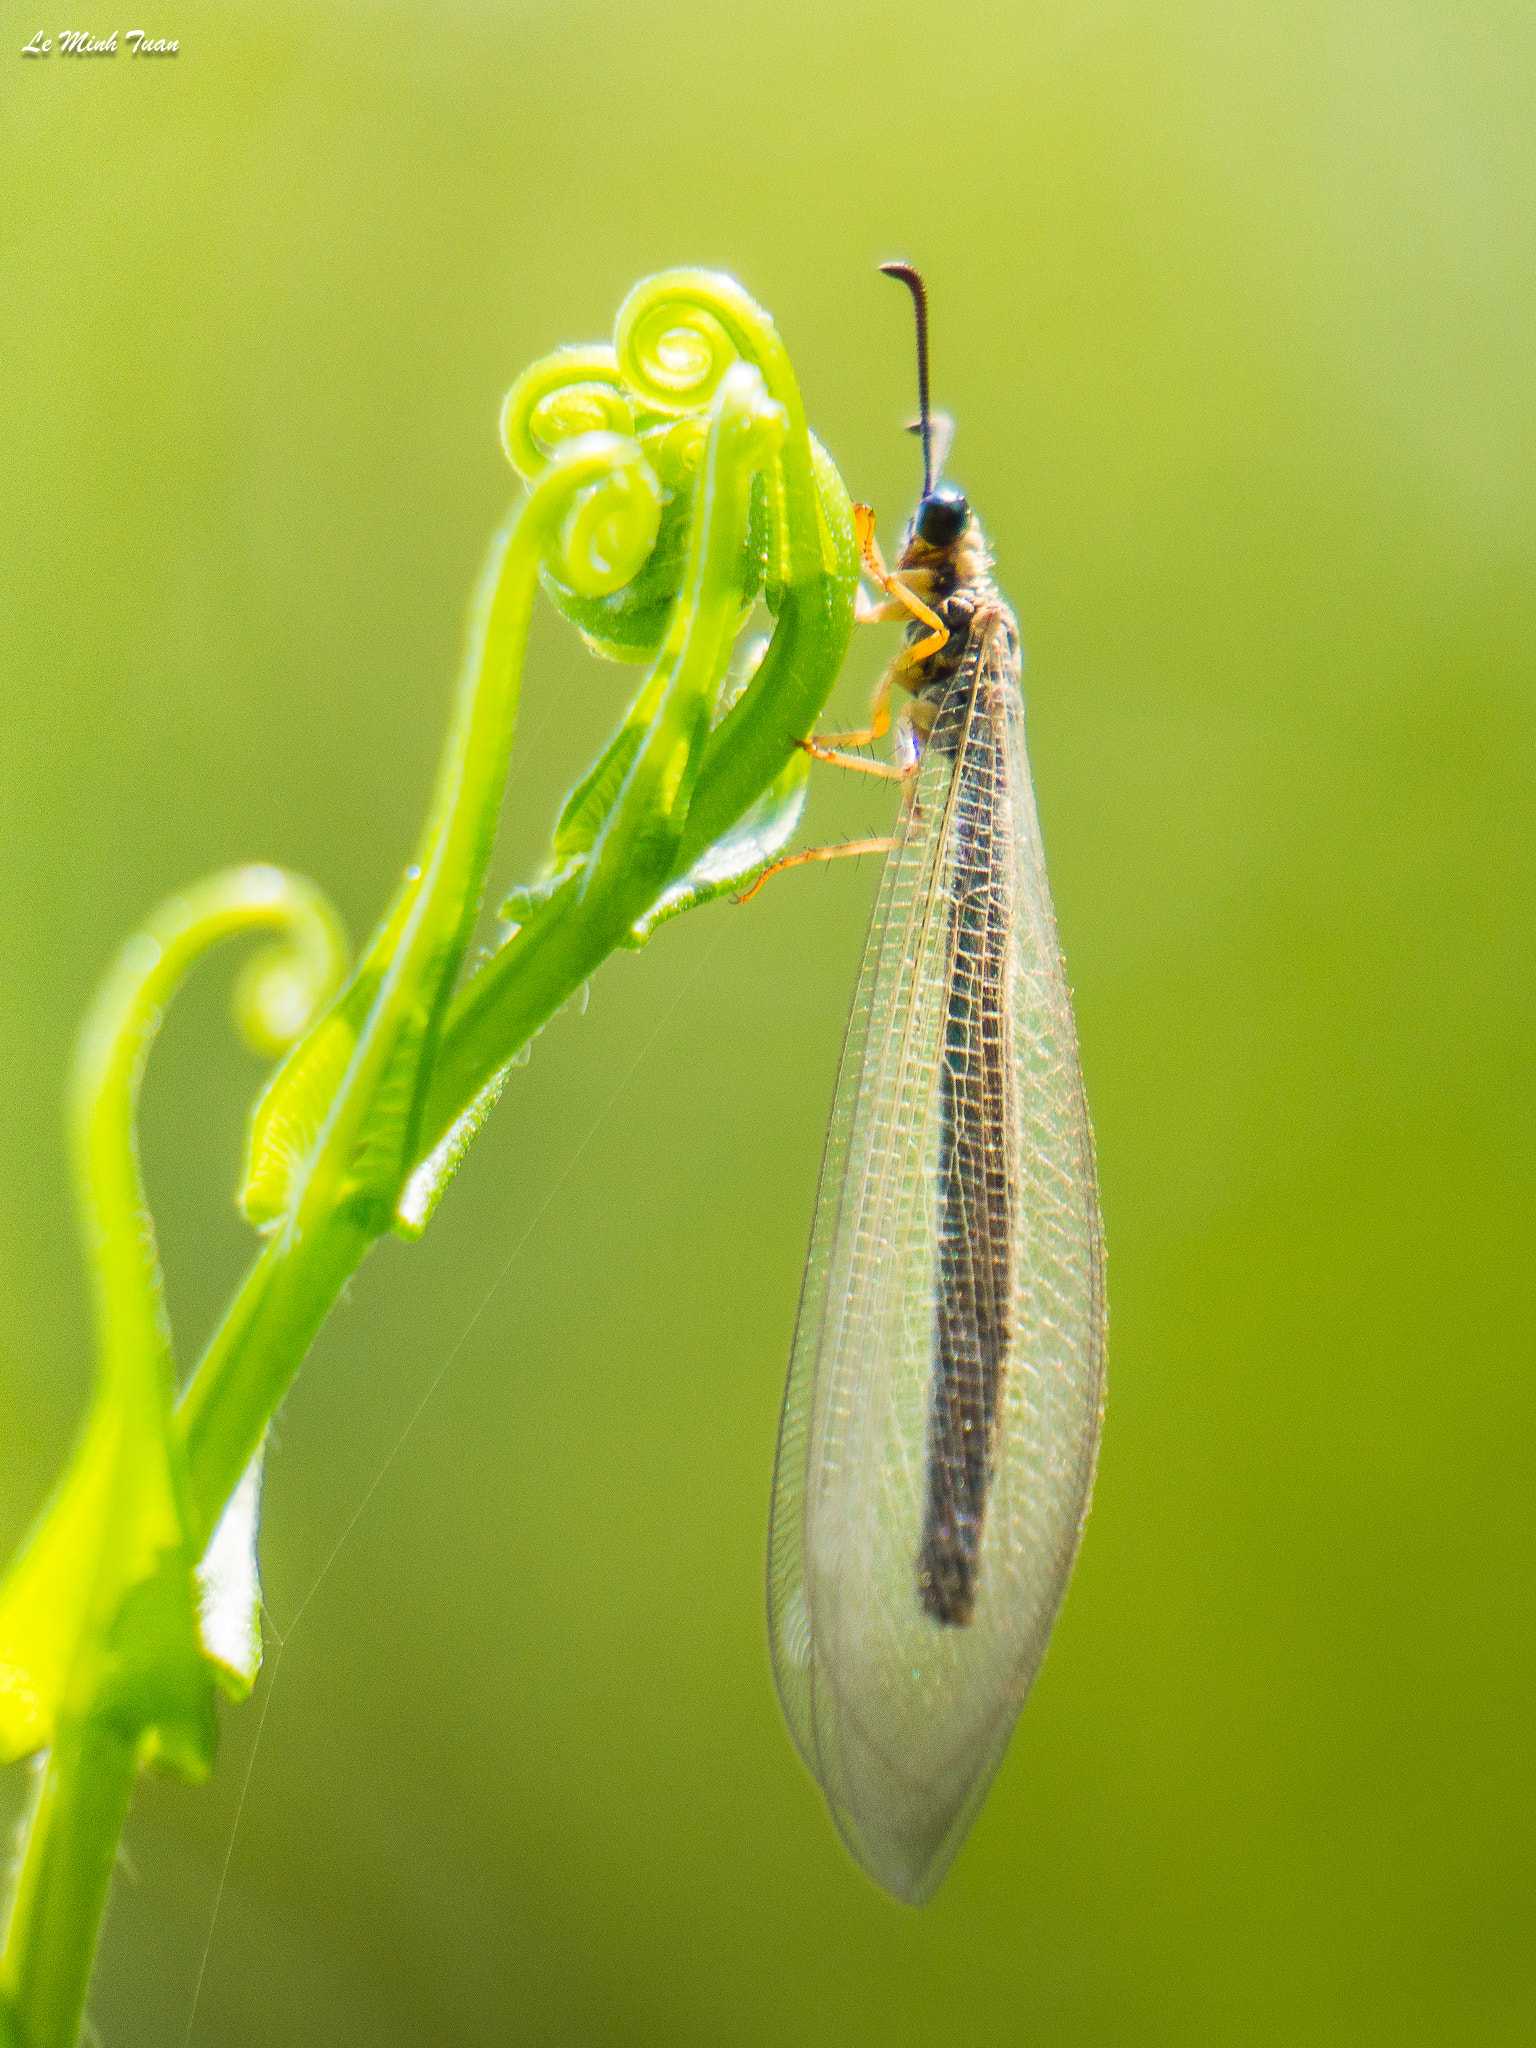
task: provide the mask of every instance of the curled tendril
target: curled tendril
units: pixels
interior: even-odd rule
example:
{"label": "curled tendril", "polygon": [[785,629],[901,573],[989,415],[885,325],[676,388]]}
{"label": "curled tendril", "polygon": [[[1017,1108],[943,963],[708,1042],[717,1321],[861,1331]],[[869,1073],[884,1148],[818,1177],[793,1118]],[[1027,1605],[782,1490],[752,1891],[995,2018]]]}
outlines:
{"label": "curled tendril", "polygon": [[654,547],[661,519],[662,490],[655,472],[635,440],[609,432],[590,432],[565,443],[533,487],[522,516],[540,553],[561,581],[583,596],[602,596],[620,588],[636,575]]}
{"label": "curled tendril", "polygon": [[743,602],[749,605],[768,574],[770,607],[776,609],[791,569],[797,528],[801,568],[820,567],[809,440],[794,375],[771,318],[730,276],[681,268],[642,281],[627,297],[617,317],[614,345],[560,349],[531,366],[516,380],[502,408],[502,438],[509,458],[532,490],[550,478],[568,451],[602,435],[640,444],[643,464],[631,457],[600,484],[575,488],[560,522],[549,531],[540,569],[546,592],[597,653],[624,661],[650,660],[658,651],[678,591],[709,419],[716,397],[734,365],[742,361],[760,373],[770,400],[781,407],[787,430],[783,449],[766,461],[743,583]]}
{"label": "curled tendril", "polygon": [[159,1287],[134,1134],[137,1097],[147,1056],[171,996],[194,962],[220,940],[249,930],[277,929],[285,943],[266,949],[236,987],[237,1023],[248,1041],[267,1051],[295,1037],[339,983],[346,961],[346,943],[336,914],[311,882],[273,867],[261,865],[225,871],[166,901],[124,946],[86,1021],[77,1049],[71,1098],[86,1251],[95,1271],[103,1343],[107,1356],[159,1324]]}
{"label": "curled tendril", "polygon": [[252,877],[253,893],[265,885],[260,878],[271,875],[275,901],[280,895],[288,903],[288,921],[283,940],[253,953],[237,974],[231,993],[231,1017],[244,1043],[259,1057],[277,1057],[301,1037],[339,984],[346,962],[345,942],[336,919],[318,893],[299,883],[309,900],[297,892],[298,879],[275,869],[257,868],[240,871]]}
{"label": "curled tendril", "polygon": [[632,292],[619,317],[616,352],[627,382],[654,410],[671,414],[695,413],[707,406],[725,373],[740,353],[722,324],[703,306],[670,298],[636,302],[640,295]]}
{"label": "curled tendril", "polygon": [[[298,986],[318,1003],[341,977],[346,951],[336,915],[310,883],[262,865],[217,874],[163,903],[122,949],[89,1012],[77,1046],[70,1094],[79,1218],[97,1306],[98,1364],[93,1400],[66,1474],[0,1586],[0,1758],[8,1759],[54,1743],[89,1724],[126,1738],[130,1779],[135,1753],[197,1781],[211,1769],[214,1737],[206,1645],[198,1633],[192,1573],[207,1533],[193,1524],[183,1462],[172,1436],[170,1335],[135,1134],[136,1109],[146,1061],[171,996],[196,960],[219,940],[254,928],[283,934],[288,1017],[295,1016]],[[272,969],[260,978],[256,1015],[264,1031],[276,1025]]]}
{"label": "curled tendril", "polygon": [[708,431],[708,419],[702,415],[690,414],[665,424],[648,428],[641,436],[641,445],[664,487],[674,491],[691,488],[702,462]]}
{"label": "curled tendril", "polygon": [[740,356],[760,369],[771,398],[787,407],[792,431],[801,424],[798,392],[783,346],[771,318],[732,277],[721,273],[679,268],[641,281],[623,301],[615,325],[614,355],[625,382],[652,410],[673,416],[705,409],[734,358]]}
{"label": "curled tendril", "polygon": [[770,315],[728,274],[678,268],[637,283],[622,305],[615,326],[614,354],[626,382],[649,408],[662,413],[688,412],[708,401],[736,355],[759,369],[770,398],[783,408],[788,430],[781,457],[765,480],[772,533],[767,562],[769,608],[777,610],[783,586],[796,577],[815,573],[819,519],[809,436],[798,386],[785,348]]}
{"label": "curled tendril", "polygon": [[613,349],[603,345],[560,349],[529,366],[510,388],[501,413],[502,444],[513,466],[529,485],[543,475],[558,450],[571,440],[589,432],[602,431],[627,436],[635,432],[635,417]]}
{"label": "curled tendril", "polygon": [[322,894],[307,879],[266,864],[255,864],[214,875],[163,902],[123,949],[84,1025],[77,1053],[74,1093],[78,1113],[87,1113],[120,1077],[136,1078],[135,1066],[158,1030],[165,1004],[196,960],[219,941],[246,931],[276,930],[281,940],[254,956],[237,979],[232,1004],[235,1025],[253,1050],[272,1054],[294,1041],[339,983],[346,964],[346,941],[337,916]]}

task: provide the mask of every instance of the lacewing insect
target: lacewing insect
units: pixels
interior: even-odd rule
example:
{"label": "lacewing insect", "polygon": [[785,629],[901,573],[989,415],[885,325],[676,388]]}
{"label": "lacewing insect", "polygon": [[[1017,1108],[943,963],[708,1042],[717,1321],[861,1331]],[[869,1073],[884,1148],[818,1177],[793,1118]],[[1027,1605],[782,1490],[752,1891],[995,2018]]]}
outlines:
{"label": "lacewing insect", "polygon": [[843,1053],[785,1394],[774,1481],[768,1565],[769,1630],[777,1687],[794,1737],[854,1858],[891,1894],[915,1904],[932,1895],[978,1810],[1047,1647],[1089,1506],[1102,1413],[1106,1302],[1093,1144],[1025,747],[1016,616],[995,586],[984,532],[961,491],[935,481],[924,284],[908,265],[885,266],[912,290],[917,318],[924,487],[894,572],[881,560],[868,507],[857,508],[865,565],[884,597],[862,617],[907,619],[905,644],[878,686],[867,742],[887,730],[896,691],[894,767],[809,740],[812,754],[903,781],[902,815],[894,839],[801,854],[780,865],[860,850],[889,849]]}

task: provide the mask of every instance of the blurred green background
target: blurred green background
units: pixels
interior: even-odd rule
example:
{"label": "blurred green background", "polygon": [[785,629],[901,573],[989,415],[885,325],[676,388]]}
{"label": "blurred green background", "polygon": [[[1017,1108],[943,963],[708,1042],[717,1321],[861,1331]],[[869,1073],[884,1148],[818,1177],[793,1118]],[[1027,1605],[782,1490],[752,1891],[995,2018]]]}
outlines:
{"label": "blurred green background", "polygon": [[[247,7],[166,0],[142,25],[182,42],[175,61],[20,59],[39,19],[5,4],[0,89],[3,182],[4,1084],[0,1092],[0,1545],[19,1536],[68,1447],[90,1371],[86,1305],[59,1139],[62,1080],[74,1024],[121,936],[182,879],[248,857],[314,873],[362,935],[409,850],[429,787],[473,575],[513,488],[494,425],[512,375],[557,342],[602,337],[635,278],[679,261],[729,267],[777,316],[818,430],[891,539],[917,488],[908,305],[872,266],[897,253],[925,266],[935,302],[935,397],[959,417],[952,467],[987,521],[1024,631],[1035,773],[1098,1135],[1110,1260],[1112,1391],[1094,1517],[1050,1659],[968,1848],[921,1915],[892,1906],[846,1860],[780,1723],[766,1656],[760,1580],[772,1446],[822,1137],[876,864],[817,871],[672,926],[542,1036],[421,1247],[383,1246],[332,1320],[278,1422],[263,1541],[274,1654],[205,1791],[149,1782],[135,1804],[91,2009],[112,2048],[181,2043],[204,1961],[193,2043],[1527,2043],[1536,2031],[1531,1508],[1536,936],[1536,19],[1529,5],[986,0],[986,5]],[[182,1356],[193,1356],[252,1249],[231,1208],[242,1115],[260,1076],[225,1029],[226,962],[182,998],[149,1074],[144,1139]],[[519,879],[632,684],[546,616],[535,633],[496,881]],[[804,841],[881,830],[889,793],[834,775],[816,783]],[[854,719],[890,646],[890,628],[857,641],[832,716]]]}

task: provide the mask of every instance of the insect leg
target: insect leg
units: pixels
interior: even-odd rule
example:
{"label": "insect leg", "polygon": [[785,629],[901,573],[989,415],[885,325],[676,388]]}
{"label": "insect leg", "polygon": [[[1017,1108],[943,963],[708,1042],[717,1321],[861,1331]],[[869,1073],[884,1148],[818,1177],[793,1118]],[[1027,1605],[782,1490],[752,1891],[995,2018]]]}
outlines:
{"label": "insect leg", "polygon": [[877,684],[872,701],[871,725],[867,729],[825,736],[813,735],[795,742],[816,759],[860,773],[910,784],[919,764],[921,742],[931,728],[933,715],[925,700],[905,701],[896,717],[895,763],[887,764],[853,755],[842,749],[866,745],[881,738],[892,727],[891,694],[894,682],[906,683],[900,658],[889,666]]}
{"label": "insect leg", "polygon": [[[916,813],[917,770],[920,764],[920,743],[933,722],[927,707],[915,703],[903,706],[896,719],[896,763],[884,764],[841,753],[834,747],[811,739],[798,742],[812,756],[833,765],[903,783],[902,817],[904,826]],[[751,900],[771,876],[789,867],[891,850],[897,843],[897,835],[807,850],[772,863],[746,891],[732,899],[738,906]],[[882,732],[889,723],[890,670],[877,690],[875,715]]]}
{"label": "insect leg", "polygon": [[870,727],[831,735],[814,735],[796,742],[806,751],[833,764],[892,779],[907,780],[915,769],[921,748],[933,726],[937,711],[927,698],[916,697],[903,705],[896,718],[896,768],[852,758],[838,750],[869,745],[882,738],[892,725],[891,694],[896,683],[910,691],[914,687],[907,677],[908,657],[899,655],[880,677],[872,697]]}
{"label": "insect leg", "polygon": [[815,735],[797,742],[803,749],[818,758],[863,771],[885,775],[900,774],[906,771],[885,769],[881,764],[851,759],[835,750],[867,745],[877,741],[889,730],[891,722],[890,698],[897,665],[893,664],[884,672],[876,686],[872,700],[870,725],[866,729],[827,736]]}
{"label": "insect leg", "polygon": [[748,889],[733,898],[733,904],[742,905],[752,900],[770,877],[786,869],[809,863],[824,862],[867,854],[888,852],[897,844],[896,838],[892,836],[854,841],[807,850],[781,859],[764,870]]}
{"label": "insect leg", "polygon": [[901,579],[890,572],[883,558],[875,536],[875,519],[873,509],[865,504],[853,507],[855,525],[864,564],[872,579],[909,613],[931,628],[929,636],[906,651],[905,661],[910,665],[920,662],[944,647],[950,637],[949,630],[935,612],[916,596]]}
{"label": "insect leg", "polygon": [[[907,783],[914,769],[897,764],[869,760],[857,755],[846,753],[827,743],[813,738],[796,743],[814,758],[834,766],[884,779]],[[864,742],[864,735],[839,735],[860,744]]]}
{"label": "insect leg", "polygon": [[898,599],[891,599],[877,603],[871,603],[861,582],[857,590],[855,610],[855,623],[862,624],[890,622],[908,619],[911,615],[906,604]]}

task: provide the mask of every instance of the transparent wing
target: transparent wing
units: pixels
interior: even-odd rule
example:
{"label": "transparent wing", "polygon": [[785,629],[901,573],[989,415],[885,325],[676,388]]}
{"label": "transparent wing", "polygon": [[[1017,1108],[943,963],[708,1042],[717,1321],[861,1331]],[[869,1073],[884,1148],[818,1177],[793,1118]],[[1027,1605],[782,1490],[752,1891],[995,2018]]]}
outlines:
{"label": "transparent wing", "polygon": [[[916,1903],[935,1889],[981,1802],[1046,1649],[1089,1505],[1102,1410],[1105,1319],[1102,1250],[1092,1141],[1025,748],[1017,639],[1002,608],[978,628],[925,753],[914,820],[887,863],[848,1032],[824,1163],[781,1424],[769,1538],[769,1622],[776,1681],[794,1737],[855,1857],[886,1890]],[[948,1552],[964,1562],[962,1592],[945,1592],[934,1541],[949,1515]],[[971,1493],[950,1469],[966,1461]]]}

